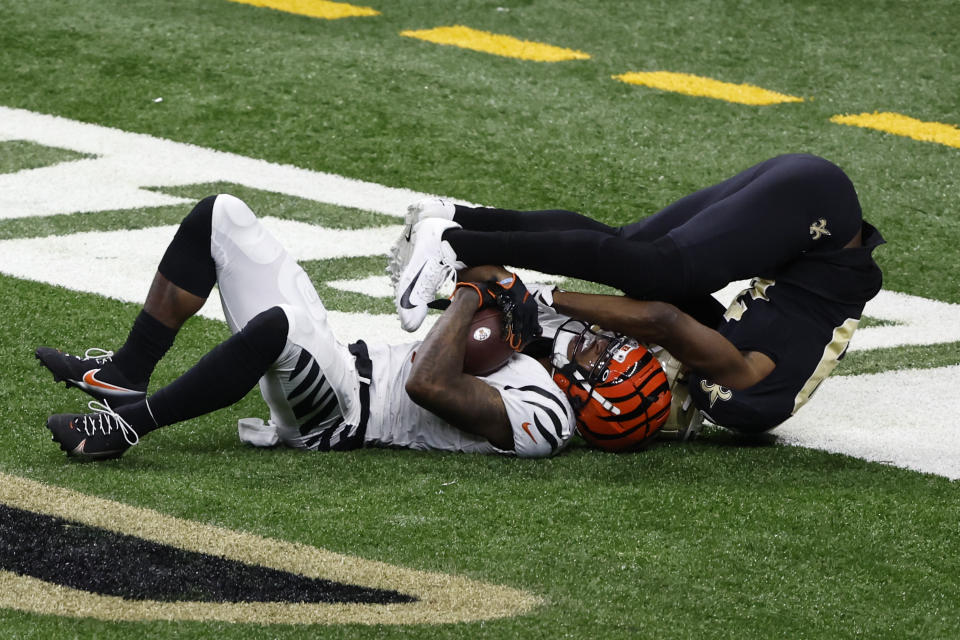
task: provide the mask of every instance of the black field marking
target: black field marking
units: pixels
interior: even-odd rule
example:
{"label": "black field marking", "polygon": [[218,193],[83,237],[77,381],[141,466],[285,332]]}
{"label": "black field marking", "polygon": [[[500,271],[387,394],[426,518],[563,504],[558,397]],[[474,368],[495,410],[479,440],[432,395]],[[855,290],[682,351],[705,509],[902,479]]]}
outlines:
{"label": "black field marking", "polygon": [[304,577],[291,573],[177,548],[51,516],[14,508],[0,504],[0,569],[85,591],[137,600],[216,602],[282,602],[392,604],[417,602],[416,598],[393,591],[349,585],[328,580]]}

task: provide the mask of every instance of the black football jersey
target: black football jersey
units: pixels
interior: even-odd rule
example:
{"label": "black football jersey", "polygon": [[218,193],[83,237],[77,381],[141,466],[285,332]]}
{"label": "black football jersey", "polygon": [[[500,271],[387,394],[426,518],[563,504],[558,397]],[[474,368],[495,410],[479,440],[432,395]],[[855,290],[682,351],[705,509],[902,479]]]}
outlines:
{"label": "black football jersey", "polygon": [[759,351],[770,357],[776,365],[772,373],[758,383],[744,390],[731,390],[693,373],[690,377],[690,393],[696,405],[716,424],[749,432],[758,432],[774,427],[793,415],[808,399],[844,356],[852,336],[859,323],[865,303],[879,291],[882,283],[881,271],[871,256],[873,249],[884,242],[879,232],[867,223],[863,223],[863,247],[807,253],[781,268],[752,280],[749,287],[738,295],[728,308],[717,330],[742,351]]}

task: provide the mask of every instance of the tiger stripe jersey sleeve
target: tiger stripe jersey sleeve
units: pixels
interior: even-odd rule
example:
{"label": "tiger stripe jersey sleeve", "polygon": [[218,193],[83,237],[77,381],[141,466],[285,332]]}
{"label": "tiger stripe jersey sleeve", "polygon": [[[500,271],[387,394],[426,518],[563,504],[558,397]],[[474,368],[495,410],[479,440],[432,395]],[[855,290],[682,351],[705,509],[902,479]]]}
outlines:
{"label": "tiger stripe jersey sleeve", "polygon": [[564,394],[553,382],[549,375],[539,363],[531,358],[514,358],[510,372],[502,371],[512,379],[501,383],[492,376],[487,381],[499,390],[513,431],[515,454],[520,457],[543,457],[555,454],[567,445],[575,431],[575,418],[573,410]]}

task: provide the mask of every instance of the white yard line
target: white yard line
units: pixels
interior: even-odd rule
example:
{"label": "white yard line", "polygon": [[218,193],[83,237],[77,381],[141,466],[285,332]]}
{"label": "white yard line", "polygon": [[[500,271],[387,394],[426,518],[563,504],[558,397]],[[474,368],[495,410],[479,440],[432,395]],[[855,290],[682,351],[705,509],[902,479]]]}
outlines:
{"label": "white yard line", "polygon": [[911,369],[859,376],[836,376],[827,380],[814,398],[795,417],[773,431],[782,442],[844,454],[960,480],[960,395],[956,391],[956,381],[960,375],[960,365],[931,369]]}

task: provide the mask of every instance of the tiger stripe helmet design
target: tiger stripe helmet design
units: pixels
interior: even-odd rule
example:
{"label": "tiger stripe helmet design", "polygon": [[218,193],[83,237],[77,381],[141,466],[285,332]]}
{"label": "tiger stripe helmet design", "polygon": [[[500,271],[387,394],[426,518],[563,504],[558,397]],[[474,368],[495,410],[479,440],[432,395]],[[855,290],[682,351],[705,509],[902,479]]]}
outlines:
{"label": "tiger stripe helmet design", "polygon": [[552,357],[554,380],[570,400],[576,414],[578,431],[592,445],[611,452],[635,451],[650,443],[668,418],[671,404],[671,394],[667,377],[659,362],[650,351],[633,339],[619,334],[600,331],[575,320],[569,320],[560,327],[554,340]]}

